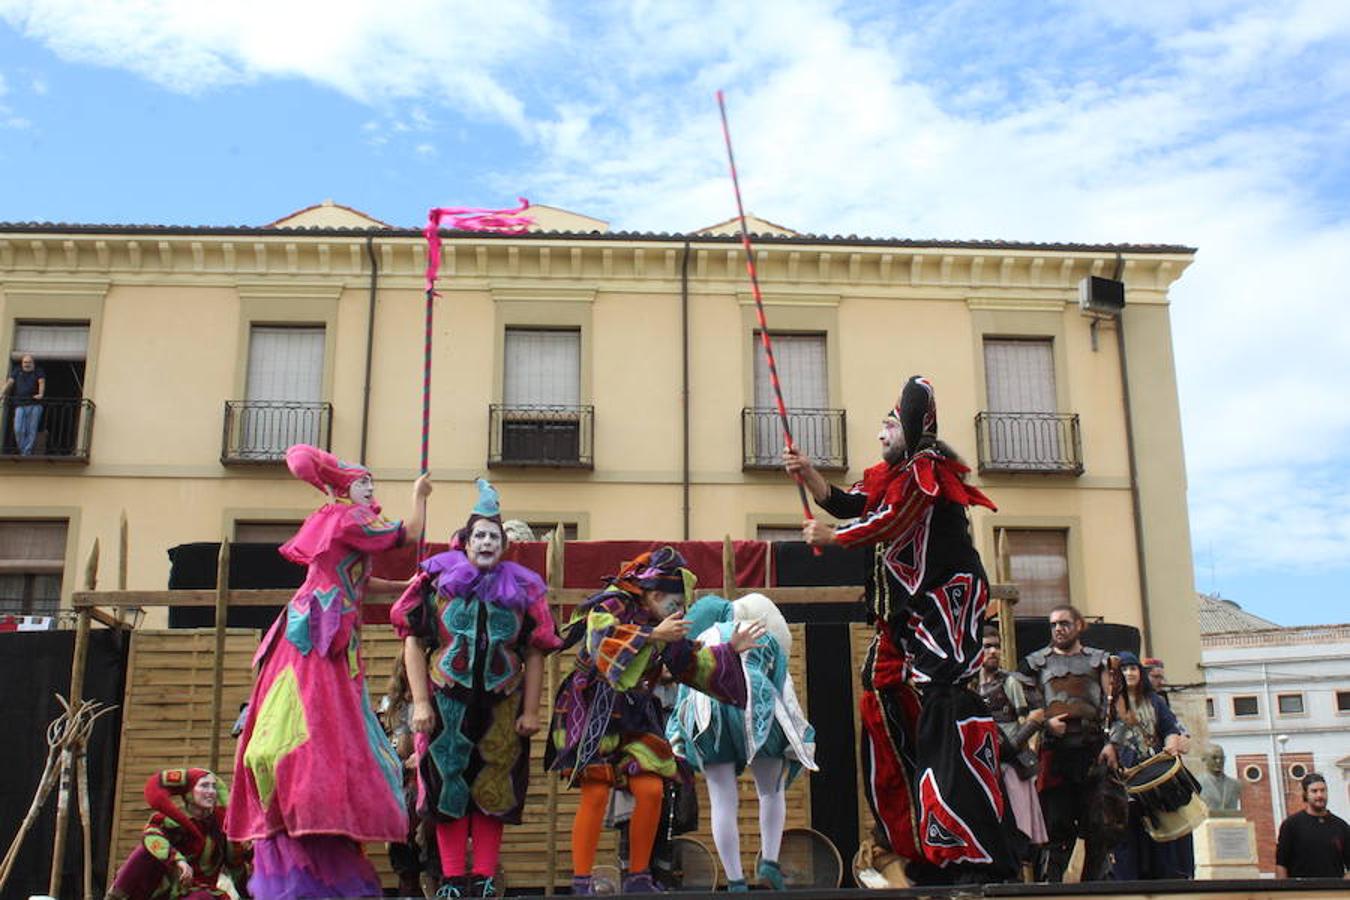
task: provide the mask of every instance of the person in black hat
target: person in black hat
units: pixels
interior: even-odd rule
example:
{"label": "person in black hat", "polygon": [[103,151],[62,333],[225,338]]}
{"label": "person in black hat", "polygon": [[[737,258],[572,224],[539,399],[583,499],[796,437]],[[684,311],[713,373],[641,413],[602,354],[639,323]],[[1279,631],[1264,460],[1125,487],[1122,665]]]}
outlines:
{"label": "person in black hat", "polygon": [[895,853],[910,860],[909,875],[917,883],[966,883],[1005,880],[1017,874],[1015,831],[1001,781],[998,751],[999,730],[982,699],[962,685],[979,672],[983,653],[981,638],[989,596],[987,577],[971,538],[966,508],[975,505],[996,509],[988,497],[964,481],[969,470],[951,448],[938,439],[934,388],[927,378],[915,375],[906,381],[895,407],[885,415],[879,435],[883,460],[865,471],[863,480],[848,490],[830,486],[805,456],[794,450],[784,451],[785,468],[802,481],[820,507],[846,523],[835,528],[811,519],[803,525],[803,539],[811,545],[874,546],[867,597],[878,630],[863,666],[861,708],[866,795],[879,828],[876,837]]}

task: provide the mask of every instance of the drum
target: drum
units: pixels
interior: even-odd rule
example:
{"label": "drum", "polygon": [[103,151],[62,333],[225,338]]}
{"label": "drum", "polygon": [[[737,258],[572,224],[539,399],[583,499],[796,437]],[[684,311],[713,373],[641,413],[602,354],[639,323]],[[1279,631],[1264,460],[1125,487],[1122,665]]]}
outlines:
{"label": "drum", "polygon": [[1200,786],[1178,757],[1164,752],[1124,771],[1127,794],[1140,804],[1145,830],[1154,841],[1161,842],[1173,841],[1191,833],[1208,815],[1208,807],[1200,796]]}
{"label": "drum", "polygon": [[907,859],[881,847],[869,838],[863,840],[853,860],[852,871],[855,882],[859,888],[881,890],[912,887],[912,883],[906,873]]}
{"label": "drum", "polygon": [[[787,889],[801,889],[805,888],[832,889],[840,887],[843,879],[843,869],[842,858],[833,843],[824,835],[810,828],[799,827],[786,829],[783,833],[778,862]],[[758,871],[761,856],[757,853],[754,871]]]}

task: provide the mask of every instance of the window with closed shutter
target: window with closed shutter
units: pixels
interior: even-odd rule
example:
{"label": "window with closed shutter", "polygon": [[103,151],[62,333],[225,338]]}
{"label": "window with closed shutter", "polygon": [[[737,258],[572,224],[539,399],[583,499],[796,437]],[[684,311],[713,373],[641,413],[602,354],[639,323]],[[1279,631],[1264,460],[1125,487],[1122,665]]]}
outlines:
{"label": "window with closed shutter", "polygon": [[291,444],[302,443],[322,445],[324,406],[322,402],[325,341],[325,328],[320,327],[261,326],[255,325],[250,330],[246,396],[240,423],[242,451],[249,456],[280,456]]}
{"label": "window with closed shutter", "polygon": [[65,558],[68,524],[64,521],[0,520],[0,612],[19,615],[53,615],[59,607]]}
{"label": "window with closed shutter", "polygon": [[989,432],[987,441],[993,463],[1033,468],[1055,468],[1063,458],[1065,440],[1061,432],[1062,424],[1054,415],[1058,409],[1052,341],[1044,339],[1001,339],[985,338],[984,353]]}
{"label": "window with closed shutter", "polygon": [[[826,334],[770,333],[780,384],[795,444],[807,456],[818,461],[828,461],[835,457],[841,436],[835,433],[837,417],[828,410],[829,394]],[[753,458],[773,465],[777,464],[785,443],[766,357],[762,347],[760,332],[753,333],[751,350],[754,360],[754,391]]]}
{"label": "window with closed shutter", "polygon": [[500,420],[500,462],[508,463],[574,465],[583,458],[583,429],[581,399],[581,332],[576,329],[548,329],[508,328],[505,333],[502,410]]}
{"label": "window with closed shutter", "polygon": [[1005,575],[1018,587],[1019,597],[1015,613],[1020,617],[1045,617],[1055,606],[1071,603],[1067,539],[1067,529],[998,529],[999,552],[1004,558]]}

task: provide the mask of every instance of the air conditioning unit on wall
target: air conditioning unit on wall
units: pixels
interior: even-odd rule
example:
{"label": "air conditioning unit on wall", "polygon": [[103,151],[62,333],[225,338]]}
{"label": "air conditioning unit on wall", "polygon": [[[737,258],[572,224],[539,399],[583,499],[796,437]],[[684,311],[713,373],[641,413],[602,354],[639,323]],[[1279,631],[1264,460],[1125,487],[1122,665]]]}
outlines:
{"label": "air conditioning unit on wall", "polygon": [[1124,282],[1095,276],[1088,276],[1079,281],[1079,302],[1082,312],[1088,315],[1113,318],[1119,315],[1125,306],[1125,297]]}

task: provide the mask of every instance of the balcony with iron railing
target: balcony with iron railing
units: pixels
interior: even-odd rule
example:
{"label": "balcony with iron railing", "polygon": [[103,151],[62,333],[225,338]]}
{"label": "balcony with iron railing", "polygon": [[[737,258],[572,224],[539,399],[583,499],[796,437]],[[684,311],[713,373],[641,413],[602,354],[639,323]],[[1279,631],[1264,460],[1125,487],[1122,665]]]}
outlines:
{"label": "balcony with iron railing", "polygon": [[514,405],[492,404],[489,408],[489,467],[543,467],[593,469],[594,406],[586,405]]}
{"label": "balcony with iron railing", "polygon": [[[841,409],[794,408],[788,412],[788,421],[796,447],[812,460],[817,469],[836,471],[847,470],[847,445],[846,412]],[[781,469],[784,438],[778,411],[774,408],[743,408],[742,416],[743,471]]]}
{"label": "balcony with iron railing", "polygon": [[978,469],[981,474],[1012,474],[1025,473],[1081,475],[1084,470],[1078,414],[1011,412],[980,412],[975,419],[978,450]]}
{"label": "balcony with iron railing", "polygon": [[[0,403],[0,414],[3,418],[3,433],[0,442],[0,459],[19,461],[43,461],[88,464],[96,404],[90,399],[43,398],[34,404],[21,405],[11,397],[5,397]],[[24,453],[16,429],[16,416],[33,416],[28,410],[35,405],[41,410],[36,414],[35,435],[30,452]]]}
{"label": "balcony with iron railing", "polygon": [[332,403],[274,401],[225,401],[221,462],[228,465],[276,464],[284,461],[285,450],[293,444],[306,443],[328,450],[331,443]]}

